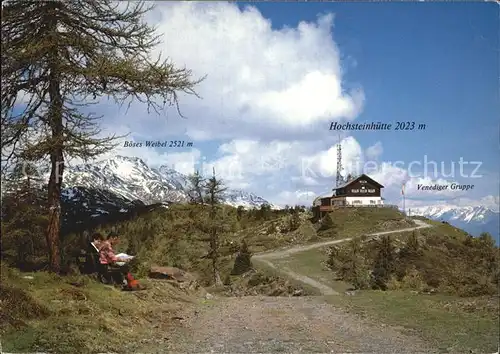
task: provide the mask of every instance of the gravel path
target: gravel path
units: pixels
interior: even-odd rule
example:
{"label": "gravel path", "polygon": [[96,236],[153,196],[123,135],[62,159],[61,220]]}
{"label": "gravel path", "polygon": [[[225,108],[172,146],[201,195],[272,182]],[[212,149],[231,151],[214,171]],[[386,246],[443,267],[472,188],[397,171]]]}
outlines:
{"label": "gravel path", "polygon": [[179,353],[332,353],[436,353],[420,339],[403,334],[397,329],[385,325],[372,323],[357,316],[346,312],[327,303],[320,297],[242,297],[238,298],[220,298],[199,306],[196,311],[190,310],[191,314],[185,315],[182,328],[174,333],[159,352]]}
{"label": "gravel path", "polygon": [[[271,251],[260,253],[253,256],[253,259],[262,261],[268,266],[291,278],[314,287],[320,291],[322,295],[339,295],[339,293],[330,287],[302,274],[294,272],[287,268],[277,268],[272,262],[273,259],[279,259],[287,257],[295,253],[301,252],[313,249],[346,242],[352,240],[352,238],[345,238],[345,239],[326,241],[305,245],[297,246],[283,250]],[[366,235],[369,237],[373,237],[395,233],[406,232],[424,228],[432,227],[433,226],[420,220],[414,220],[418,226],[410,228],[379,232]]]}
{"label": "gravel path", "polygon": [[[243,297],[216,298],[185,310],[181,320],[175,331],[169,333],[170,337],[158,352],[183,353],[347,353],[437,353],[420,338],[402,333],[399,329],[379,323],[374,323],[327,303],[323,297],[285,297],[247,296]],[[273,268],[278,269],[271,260],[288,256],[294,253],[352,240],[351,238],[295,247],[284,250],[263,253],[253,256]],[[319,289],[323,295],[340,295],[335,290],[315,280],[287,269],[279,268],[282,273]],[[418,220],[414,221],[420,226],[404,229],[374,233],[369,236],[375,236],[414,230],[432,226]]]}
{"label": "gravel path", "polygon": [[[169,333],[169,337],[157,353],[331,353],[437,353],[420,338],[404,334],[399,329],[370,321],[327,303],[323,297],[248,297],[215,298],[193,307],[186,308],[176,329]],[[259,254],[254,256],[272,268],[278,269],[270,260],[288,256],[294,253],[338,243],[349,241],[351,238],[294,247],[289,249]],[[278,270],[288,276],[318,288],[325,295],[336,295],[340,294],[327,286],[306,276],[282,268]],[[369,236],[403,232],[432,226],[418,220],[414,221],[420,226],[404,229],[375,233]]]}
{"label": "gravel path", "polygon": [[[260,253],[254,255],[253,258],[264,259],[274,259],[283,258],[291,255],[292,254],[313,249],[336,244],[347,242],[352,240],[352,238],[344,238],[344,239],[325,241],[311,244],[303,245],[296,246],[282,250],[267,251]],[[414,227],[394,230],[388,231],[378,232],[365,235],[369,237],[374,237],[382,235],[405,232],[411,231],[419,229],[432,227],[432,225],[426,223],[420,220],[415,219],[413,220],[418,226]]]}
{"label": "gravel path", "polygon": [[292,278],[298,281],[311,286],[319,290],[322,295],[339,295],[339,293],[328,286],[322,283],[307,276],[294,272],[287,268],[277,268],[274,263],[269,260],[265,258],[259,259],[268,266],[279,271],[282,274],[290,278]]}

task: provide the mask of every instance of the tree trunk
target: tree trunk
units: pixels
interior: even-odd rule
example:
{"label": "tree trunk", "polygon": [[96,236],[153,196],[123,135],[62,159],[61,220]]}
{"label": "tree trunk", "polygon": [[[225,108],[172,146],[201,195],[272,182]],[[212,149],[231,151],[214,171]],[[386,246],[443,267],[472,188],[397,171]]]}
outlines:
{"label": "tree trunk", "polygon": [[212,233],[210,239],[210,244],[212,260],[212,266],[214,282],[216,286],[221,286],[222,284],[218,267],[218,241],[217,226],[214,224],[216,215],[215,198],[214,193],[211,193],[211,199],[210,197],[211,205],[211,211],[210,216],[212,224]]}
{"label": "tree trunk", "polygon": [[57,273],[59,273],[61,269],[60,244],[59,246],[60,240],[61,206],[60,199],[61,191],[62,171],[64,166],[62,150],[58,149],[58,151],[51,153],[51,173],[49,181],[48,190],[49,221],[46,236],[47,245],[49,252],[49,263],[50,271]]}
{"label": "tree trunk", "polygon": [[219,272],[218,265],[218,241],[217,237],[218,237],[216,228],[217,227],[213,226],[212,233],[210,240],[210,244],[211,252],[213,277],[215,285],[218,286],[222,285],[222,283]]}
{"label": "tree trunk", "polygon": [[222,281],[220,277],[220,275],[217,264],[217,259],[213,259],[213,273],[215,286],[221,286],[223,285]]}
{"label": "tree trunk", "polygon": [[215,281],[215,285],[218,286],[222,286],[223,284],[218,271],[215,271],[214,275]]}
{"label": "tree trunk", "polygon": [[48,186],[48,197],[49,221],[46,235],[47,245],[49,252],[49,261],[50,271],[57,273],[61,271],[60,237],[61,223],[61,203],[60,199],[64,168],[63,143],[63,122],[62,118],[63,112],[63,101],[60,90],[60,79],[57,68],[56,58],[53,58],[50,77],[49,85],[50,105],[48,115],[50,125],[52,133],[52,138],[50,155],[51,167],[51,173]]}

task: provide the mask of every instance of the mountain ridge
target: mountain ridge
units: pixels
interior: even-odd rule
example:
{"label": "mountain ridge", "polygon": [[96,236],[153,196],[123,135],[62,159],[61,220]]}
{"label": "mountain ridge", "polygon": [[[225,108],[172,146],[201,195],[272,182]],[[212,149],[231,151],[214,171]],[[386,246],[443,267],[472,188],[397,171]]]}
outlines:
{"label": "mountain ridge", "polygon": [[440,221],[445,221],[456,227],[460,228],[474,236],[478,236],[484,232],[489,232],[499,243],[499,224],[500,214],[498,210],[498,205],[491,205],[459,206],[447,204],[438,204],[440,205],[423,206],[411,208],[409,210],[410,215],[421,216]]}
{"label": "mountain ridge", "polygon": [[[188,192],[189,180],[187,176],[167,166],[160,166],[156,168],[149,167],[143,160],[137,157],[131,157],[116,155],[115,157],[93,163],[81,164],[73,166],[68,166],[65,170],[63,185],[64,189],[75,187],[83,187],[91,189],[106,189],[127,200],[139,200],[146,204],[169,202],[185,203],[189,201]],[[280,208],[256,194],[236,189],[228,189],[223,196],[223,203],[234,206],[242,206],[248,208],[256,208],[268,203],[274,210]],[[43,179],[47,180],[49,175],[46,171]]]}
{"label": "mountain ridge", "polygon": [[[163,204],[167,206],[171,203],[184,203],[189,201],[188,192],[189,180],[187,175],[183,174],[168,166],[150,167],[141,158],[117,155],[113,157],[95,162],[66,166],[63,184],[62,200],[66,205],[75,204],[71,209],[84,210],[92,217],[111,212],[123,213],[139,205]],[[498,240],[499,222],[498,199],[474,203],[475,205],[460,206],[449,204],[443,204],[415,207],[408,210],[411,215],[422,216],[435,220],[445,221],[475,236],[483,232],[488,232]],[[281,207],[273,204],[256,194],[236,189],[228,189],[224,194],[222,203],[236,207],[241,206],[248,208],[257,208],[264,204],[270,205],[272,209],[281,209]],[[50,174],[48,170],[37,169],[38,183],[45,184]]]}

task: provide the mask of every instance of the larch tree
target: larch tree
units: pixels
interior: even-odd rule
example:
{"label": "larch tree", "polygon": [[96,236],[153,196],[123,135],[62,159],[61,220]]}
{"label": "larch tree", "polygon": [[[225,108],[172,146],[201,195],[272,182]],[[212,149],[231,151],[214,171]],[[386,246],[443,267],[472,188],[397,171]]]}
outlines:
{"label": "larch tree", "polygon": [[200,175],[199,171],[196,172],[189,176],[188,177],[189,186],[188,187],[188,196],[190,200],[190,203],[198,205],[204,205],[204,199],[203,190],[205,182],[204,176]]}
{"label": "larch tree", "polygon": [[390,235],[385,235],[377,243],[377,250],[378,248],[377,256],[375,257],[372,275],[372,283],[373,288],[383,290],[387,290],[387,284],[391,277],[395,271],[398,260],[398,257],[394,243],[394,242]]}
{"label": "larch tree", "polygon": [[216,286],[222,285],[222,281],[220,277],[219,266],[219,235],[221,227],[221,222],[217,219],[218,207],[222,200],[223,194],[227,189],[222,180],[217,178],[215,172],[215,167],[213,170],[213,176],[206,181],[205,186],[205,193],[207,201],[210,207],[209,216],[209,237],[210,247],[209,256],[212,262],[212,273],[214,282]]}
{"label": "larch tree", "polygon": [[179,113],[178,94],[183,93],[197,96],[194,88],[204,78],[194,79],[190,69],[176,67],[169,59],[153,58],[153,50],[161,43],[155,27],[145,22],[144,15],[153,8],[142,2],[116,2],[104,0],[24,1],[12,0],[2,3],[1,82],[1,125],[2,171],[19,159],[38,161],[48,157],[50,161],[50,176],[48,184],[48,212],[49,224],[46,232],[50,269],[55,272],[60,272],[60,239],[61,207],[60,198],[65,162],[69,158],[91,159],[115,147],[117,135],[103,137],[99,128],[100,116],[89,112],[88,106],[99,102],[100,98],[110,98],[118,104],[131,104],[134,100],[146,104],[149,110],[158,112],[173,104]]}

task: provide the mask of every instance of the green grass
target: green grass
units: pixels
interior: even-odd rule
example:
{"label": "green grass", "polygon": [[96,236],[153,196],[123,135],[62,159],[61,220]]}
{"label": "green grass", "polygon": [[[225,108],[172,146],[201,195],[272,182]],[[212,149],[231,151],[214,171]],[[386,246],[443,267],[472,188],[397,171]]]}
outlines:
{"label": "green grass", "polygon": [[[318,232],[322,239],[337,235],[338,236],[333,238],[343,238],[356,237],[379,231],[387,231],[400,229],[415,226],[411,220],[405,220],[403,216],[399,211],[388,208],[344,208],[330,213],[333,223],[332,228]],[[327,258],[327,252],[328,246],[325,247],[299,252],[285,258],[272,260],[279,267],[286,267],[293,271],[307,276],[324,284],[329,286],[339,292],[343,292],[349,289],[351,285],[343,281],[335,279],[333,272],[326,267],[325,262]],[[406,232],[404,233],[394,233],[396,238],[404,238],[410,233]]]}
{"label": "green grass", "polygon": [[333,289],[339,292],[343,292],[349,289],[350,285],[347,283],[342,281],[336,280],[332,271],[326,268],[323,261],[327,259],[325,249],[321,248],[295,253],[288,257],[280,259],[273,260],[273,263],[279,268],[285,267],[297,273],[305,275],[313,279],[331,287]]}
{"label": "green grass", "polygon": [[303,218],[301,225],[297,230],[280,232],[275,229],[285,229],[291,215],[282,216],[275,219],[254,224],[250,227],[240,231],[232,236],[234,241],[238,242],[245,238],[253,253],[256,253],[288,246],[309,244],[334,239],[349,238],[380,231],[388,231],[416,226],[411,219],[405,219],[403,215],[398,211],[390,208],[346,208],[336,210],[328,215],[334,221],[329,227],[316,231],[315,225]]}
{"label": "green grass", "polygon": [[331,296],[325,297],[328,302],[334,305],[342,307],[380,323],[403,327],[408,333],[417,335],[429,341],[431,345],[443,352],[456,353],[469,353],[470,351],[484,353],[492,353],[497,351],[499,334],[498,297],[482,297],[465,299],[454,296],[414,294],[409,292],[397,291],[362,291],[353,296]]}
{"label": "green grass", "polygon": [[[283,274],[276,269],[270,267],[265,263],[259,260],[255,259],[256,260],[252,260],[255,268],[258,268],[258,272],[262,273],[266,277],[268,277],[272,279],[276,278],[283,279]],[[318,289],[309,285],[293,279],[287,279],[287,281],[290,285],[299,289],[304,289],[304,295],[319,295],[321,294]],[[273,264],[277,264],[273,259]]]}
{"label": "green grass", "polygon": [[382,231],[388,231],[416,226],[411,219],[405,219],[402,213],[397,210],[390,208],[339,208],[326,216],[332,219],[325,229],[318,231],[318,236],[322,238],[330,238],[339,239],[360,236],[364,234],[372,233]]}
{"label": "green grass", "polygon": [[[222,268],[229,268],[227,264],[237,252],[241,242],[245,240],[253,253],[285,247],[344,237],[357,236],[363,233],[407,227],[411,225],[397,210],[386,208],[348,208],[331,213],[336,226],[330,230],[315,231],[317,226],[308,221],[312,214],[305,212],[300,213],[299,222],[295,224],[294,216],[288,212],[274,211],[262,218],[254,211],[247,211],[241,216],[237,216],[237,209],[225,205],[219,212],[220,225],[224,226],[219,233],[219,242]],[[209,251],[209,235],[206,230],[207,212],[206,208],[190,205],[173,205],[168,209],[160,209],[140,216],[133,220],[116,223],[116,230],[124,236],[119,251],[137,255],[138,261],[143,263],[141,269],[149,269],[150,265],[166,265],[178,267],[197,275],[204,285],[210,286],[211,281],[210,270],[210,261],[205,257]],[[227,275],[221,274],[223,278]]]}
{"label": "green grass", "polygon": [[[442,294],[428,295],[404,290],[384,291],[363,290],[352,296],[345,295],[325,296],[326,301],[379,323],[402,327],[404,331],[425,339],[442,352],[457,353],[492,353],[497,351],[499,334],[499,295],[491,296],[460,297],[456,295],[446,295]],[[470,262],[474,259],[473,248],[465,247],[463,243],[467,238],[466,233],[449,225],[438,222],[427,221],[436,227],[420,230],[421,236],[427,240],[428,246],[424,255],[428,273],[430,265],[434,267],[433,272],[447,276],[449,267],[456,268],[459,263]],[[350,286],[345,282],[335,280],[333,273],[324,264],[327,258],[326,247],[292,254],[288,257],[272,261],[279,267],[286,267],[300,274],[306,275],[331,287],[342,294]],[[393,234],[396,244],[404,243],[410,232]]]}
{"label": "green grass", "polygon": [[[380,323],[403,327],[407,333],[419,336],[431,342],[433,346],[444,352],[455,353],[460,353],[472,351],[484,353],[492,353],[496,351],[499,333],[498,298],[488,297],[461,298],[456,296],[415,294],[407,291],[368,291],[358,291],[354,296],[341,295],[325,296],[326,301],[337,306],[344,308]],[[349,284],[334,279],[332,272],[322,265],[322,261],[327,257],[319,248],[294,254],[287,258],[272,261],[279,267],[287,267],[293,271],[306,275],[329,286],[342,293],[349,288]]]}
{"label": "green grass", "polygon": [[[21,352],[54,350],[61,353],[70,352],[88,353],[98,351],[134,351],[135,340],[168,331],[169,317],[180,305],[191,301],[189,295],[167,284],[149,283],[153,288],[141,293],[125,293],[93,281],[86,277],[61,277],[42,272],[22,274],[2,266],[2,315],[0,319],[3,349],[10,352]],[[118,231],[125,235],[119,250],[128,250],[147,263],[141,264],[142,270],[148,270],[149,262],[163,265],[176,266],[196,274],[202,283],[210,276],[210,262],[202,257],[207,254],[208,244],[205,233],[199,230],[200,218],[199,210],[190,206],[174,206],[168,210],[162,209],[116,225]],[[245,238],[252,252],[273,249],[284,246],[308,243],[332,237],[328,233],[318,236],[306,213],[302,213],[299,228],[291,230],[292,214],[271,213],[266,221],[247,214],[241,220],[237,220],[235,208],[224,208],[222,219],[227,227],[221,236],[221,265],[223,278],[230,272],[238,244]],[[285,295],[299,288],[305,289],[305,294],[316,294],[315,289],[285,278],[273,269],[262,267],[250,280],[234,277],[229,279],[238,286],[269,295],[278,294]],[[361,220],[366,224],[371,216],[352,209],[342,216],[345,222]],[[386,215],[381,211],[379,228],[401,217],[396,214]],[[158,325],[158,329],[152,330],[152,323]],[[32,275],[33,279],[27,279],[23,277]]]}
{"label": "green grass", "polygon": [[[192,304],[195,300],[191,295],[168,284],[152,281],[146,283],[149,288],[146,292],[126,293],[95,282],[86,277],[59,277],[42,272],[22,274],[2,266],[2,281],[0,291],[0,320],[3,350],[9,352],[30,352],[54,350],[59,353],[86,353],[112,351],[133,352],[140,348],[139,339],[164,336],[171,330],[170,319],[177,308]],[[400,291],[385,292],[361,291],[358,295],[327,297],[327,301],[388,324],[398,325],[427,339],[437,346],[454,353],[470,349],[493,352],[498,332],[498,297],[495,305],[485,298],[462,298],[440,295],[426,296]],[[331,239],[359,236],[372,232],[392,230],[414,226],[397,211],[392,209],[348,208],[331,213],[332,222],[330,227],[317,232],[306,218],[298,229],[293,231],[287,230],[291,215],[274,215],[267,221],[250,218],[237,221],[233,209],[227,208],[227,231],[221,234],[222,278],[230,272],[238,244],[243,238],[247,241],[252,252]],[[126,236],[122,247],[132,247],[131,253],[157,264],[176,266],[199,275],[199,279],[208,279],[210,272],[210,261],[201,257],[207,254],[208,242],[202,239],[206,236],[195,223],[198,214],[191,206],[184,206],[158,211],[118,225],[120,231]],[[430,247],[424,265],[428,272],[441,272],[447,276],[464,273],[459,266],[472,249],[462,244],[467,237],[464,232],[438,222],[429,222],[437,227],[420,230],[421,235],[427,239]],[[341,293],[349,287],[346,283],[335,280],[332,273],[322,266],[327,256],[321,248],[294,254],[288,258],[273,261],[278,267],[283,266],[324,283]],[[259,271],[252,278],[230,277],[231,283],[239,282],[238,286],[257,289],[264,294],[284,293],[291,288],[304,288],[307,294],[318,295],[318,290],[294,280],[283,279],[282,274],[257,260],[252,260]],[[442,264],[447,265],[446,272],[439,268]],[[480,272],[467,264],[465,270],[470,269]],[[26,274],[34,279],[25,279]]]}
{"label": "green grass", "polygon": [[[35,352],[54,351],[58,353],[90,353],[110,351],[131,352],[140,344],[139,339],[152,337],[156,335],[161,336],[168,330],[173,314],[179,307],[188,305],[194,301],[192,296],[181,290],[164,283],[152,281],[140,281],[148,287],[148,291],[136,292],[123,292],[110,286],[97,283],[86,277],[60,277],[45,272],[23,273],[2,266],[2,281],[0,294],[2,315],[0,321],[3,350],[7,352]],[[34,278],[27,280],[26,276]]]}

